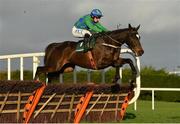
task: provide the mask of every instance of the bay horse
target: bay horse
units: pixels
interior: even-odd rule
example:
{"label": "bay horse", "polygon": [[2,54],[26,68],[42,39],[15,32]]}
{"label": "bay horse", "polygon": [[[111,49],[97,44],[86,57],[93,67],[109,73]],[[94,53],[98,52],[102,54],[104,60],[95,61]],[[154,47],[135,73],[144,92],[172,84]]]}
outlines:
{"label": "bay horse", "polygon": [[[42,66],[39,66],[37,69],[34,80],[38,79],[40,74],[44,73],[48,78],[48,82],[50,82],[52,78],[51,75],[54,73],[58,73],[58,74],[66,72],[72,72],[76,65],[84,68],[96,70],[103,69],[107,67],[111,66],[116,68],[116,73],[114,78],[113,81],[115,84],[120,78],[119,73],[119,69],[122,65],[127,64],[131,67],[132,73],[132,80],[135,80],[136,74],[137,73],[132,60],[128,58],[120,58],[120,53],[121,47],[124,43],[125,44],[134,52],[136,56],[141,56],[144,52],[140,42],[140,37],[138,33],[138,29],[140,28],[140,25],[136,27],[133,27],[129,24],[128,28],[123,29],[119,29],[112,31],[105,32],[96,34],[97,38],[96,39],[95,47],[91,50],[91,54],[92,58],[90,61],[89,56],[89,52],[83,53],[85,52],[76,52],[76,48],[77,42],[71,41],[66,41],[59,43],[52,43],[48,45],[45,51],[44,64],[46,65]],[[93,65],[91,61],[93,61],[94,65]]]}

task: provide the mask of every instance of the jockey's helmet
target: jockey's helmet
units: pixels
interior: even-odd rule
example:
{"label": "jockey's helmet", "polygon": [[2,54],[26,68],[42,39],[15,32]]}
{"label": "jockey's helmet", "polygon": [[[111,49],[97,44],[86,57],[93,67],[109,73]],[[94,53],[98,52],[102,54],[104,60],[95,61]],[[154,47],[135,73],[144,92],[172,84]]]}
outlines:
{"label": "jockey's helmet", "polygon": [[92,10],[90,15],[92,16],[90,17],[96,17],[100,18],[104,15],[102,13],[99,9],[94,9]]}

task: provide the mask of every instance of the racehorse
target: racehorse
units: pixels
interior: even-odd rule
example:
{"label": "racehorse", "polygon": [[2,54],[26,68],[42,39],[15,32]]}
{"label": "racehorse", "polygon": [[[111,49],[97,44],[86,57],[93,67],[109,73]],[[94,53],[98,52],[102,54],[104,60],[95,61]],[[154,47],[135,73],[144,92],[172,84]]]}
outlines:
{"label": "racehorse", "polygon": [[140,28],[140,25],[136,27],[133,27],[129,24],[128,28],[115,30],[96,34],[96,42],[94,48],[90,51],[91,59],[89,57],[89,52],[83,53],[85,52],[76,52],[76,48],[77,42],[70,41],[66,41],[59,43],[52,43],[48,45],[45,51],[44,64],[46,65],[42,66],[39,66],[37,69],[34,80],[38,79],[40,74],[44,73],[48,78],[48,82],[50,82],[52,78],[53,73],[58,73],[58,74],[66,72],[72,72],[75,67],[75,65],[85,68],[97,70],[106,68],[107,67],[111,66],[116,68],[116,73],[114,78],[113,81],[115,83],[120,79],[119,72],[119,68],[125,64],[129,64],[131,68],[132,72],[132,80],[136,80],[135,79],[137,73],[132,60],[128,58],[121,58],[120,55],[121,45],[125,44],[133,51],[136,56],[141,56],[144,52],[140,42],[140,37],[138,33],[138,29]]}

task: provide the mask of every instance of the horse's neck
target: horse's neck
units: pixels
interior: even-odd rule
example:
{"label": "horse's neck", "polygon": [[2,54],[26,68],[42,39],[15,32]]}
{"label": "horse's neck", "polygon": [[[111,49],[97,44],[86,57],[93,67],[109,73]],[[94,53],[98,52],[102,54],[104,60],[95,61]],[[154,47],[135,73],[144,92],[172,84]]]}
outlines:
{"label": "horse's neck", "polygon": [[122,30],[121,32],[121,30],[117,31],[119,30],[115,31],[111,31],[113,32],[108,35],[115,39],[117,40],[120,39],[124,39],[124,41],[127,36],[128,32],[128,30],[126,29]]}
{"label": "horse's neck", "polygon": [[113,31],[110,33],[106,34],[104,38],[102,38],[106,40],[103,40],[107,43],[111,43],[112,45],[121,46],[123,44],[124,44],[125,41],[127,36],[127,31],[117,32]]}

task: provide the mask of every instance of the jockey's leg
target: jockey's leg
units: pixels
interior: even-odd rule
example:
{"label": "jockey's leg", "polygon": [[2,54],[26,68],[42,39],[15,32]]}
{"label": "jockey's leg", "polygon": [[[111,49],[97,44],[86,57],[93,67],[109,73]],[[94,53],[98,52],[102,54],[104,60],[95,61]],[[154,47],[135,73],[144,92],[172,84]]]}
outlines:
{"label": "jockey's leg", "polygon": [[90,49],[89,37],[93,34],[89,33],[91,32],[85,29],[79,29],[74,26],[72,30],[72,32],[73,36],[77,37],[84,38],[84,52],[85,52],[89,51],[87,50]]}
{"label": "jockey's leg", "polygon": [[84,48],[86,49],[90,49],[90,38],[89,40],[90,36],[87,32],[84,36]]}
{"label": "jockey's leg", "polygon": [[72,33],[74,37],[84,38],[85,36],[85,34],[89,34],[91,36],[93,34],[89,33],[91,32],[85,29],[79,29],[74,26],[72,29]]}
{"label": "jockey's leg", "polygon": [[88,50],[93,48],[90,48],[90,36],[92,35],[88,30],[84,30],[83,28],[82,33],[84,37],[84,47],[85,51],[83,52],[86,52],[86,48]]}

